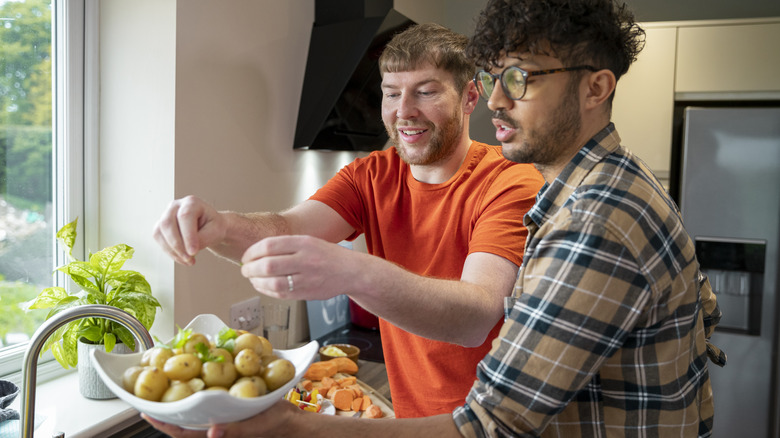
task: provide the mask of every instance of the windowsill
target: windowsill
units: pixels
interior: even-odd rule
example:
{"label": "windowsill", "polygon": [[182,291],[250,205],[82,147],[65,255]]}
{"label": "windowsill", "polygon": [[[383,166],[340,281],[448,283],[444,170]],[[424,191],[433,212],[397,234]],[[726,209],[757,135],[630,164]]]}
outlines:
{"label": "windowsill", "polygon": [[[140,420],[138,412],[120,399],[100,400],[87,399],[80,394],[78,387],[78,374],[74,371],[57,378],[37,385],[35,417],[36,428],[34,433],[34,437],[51,438],[55,432],[64,432],[66,438],[90,438],[98,436],[106,436]],[[19,410],[21,395],[14,400],[11,408]]]}

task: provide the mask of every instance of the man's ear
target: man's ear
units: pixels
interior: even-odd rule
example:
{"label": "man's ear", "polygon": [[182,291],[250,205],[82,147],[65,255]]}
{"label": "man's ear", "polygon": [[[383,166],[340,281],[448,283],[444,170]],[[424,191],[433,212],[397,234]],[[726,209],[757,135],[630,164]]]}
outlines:
{"label": "man's ear", "polygon": [[587,92],[585,95],[585,102],[586,108],[592,109],[605,103],[614,91],[616,86],[616,79],[612,71],[605,69],[604,69],[588,74],[587,87]]}
{"label": "man's ear", "polygon": [[468,115],[472,113],[475,109],[479,101],[479,94],[473,81],[469,81],[465,89],[463,99],[463,109],[464,113]]}

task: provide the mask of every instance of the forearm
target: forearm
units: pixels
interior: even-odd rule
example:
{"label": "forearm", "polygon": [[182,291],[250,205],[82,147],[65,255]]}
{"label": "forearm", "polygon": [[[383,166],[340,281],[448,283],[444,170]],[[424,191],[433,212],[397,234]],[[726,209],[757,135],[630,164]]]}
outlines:
{"label": "forearm", "polygon": [[492,262],[493,270],[477,278],[468,278],[457,280],[448,280],[419,276],[383,260],[374,259],[369,266],[365,266],[358,289],[351,297],[363,307],[405,330],[423,337],[470,347],[481,345],[491,330],[503,316],[503,298],[511,293],[517,266],[506,260],[495,256],[501,260]]}
{"label": "forearm", "polygon": [[276,213],[240,213],[229,211],[224,211],[219,213],[224,219],[226,223],[226,231],[223,240],[208,248],[215,254],[238,263],[248,247],[265,237],[289,234],[291,229],[283,215]]}

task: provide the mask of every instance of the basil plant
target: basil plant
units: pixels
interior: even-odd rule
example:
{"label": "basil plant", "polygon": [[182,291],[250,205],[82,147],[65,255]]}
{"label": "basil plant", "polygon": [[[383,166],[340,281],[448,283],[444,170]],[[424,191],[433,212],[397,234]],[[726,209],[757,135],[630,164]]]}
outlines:
{"label": "basil plant", "polygon": [[[162,306],[152,295],[151,287],[143,275],[135,271],[121,269],[124,263],[133,257],[134,249],[126,244],[115,245],[89,255],[88,261],[81,261],[73,258],[72,251],[76,236],[77,219],[62,227],[56,234],[57,240],[66,248],[69,263],[56,269],[68,275],[81,290],[70,295],[63,287],[51,287],[43,289],[36,298],[28,303],[28,309],[50,309],[47,319],[67,309],[77,306],[97,304],[108,305],[124,310],[137,318],[148,331],[155,320],[157,308]],[[120,324],[103,318],[91,318],[87,317],[72,321],[59,328],[45,342],[41,353],[51,349],[54,357],[64,368],[75,367],[78,362],[78,341],[96,344],[104,344],[106,352],[111,352],[118,341],[122,342],[131,350],[135,350],[135,340],[131,332]]]}

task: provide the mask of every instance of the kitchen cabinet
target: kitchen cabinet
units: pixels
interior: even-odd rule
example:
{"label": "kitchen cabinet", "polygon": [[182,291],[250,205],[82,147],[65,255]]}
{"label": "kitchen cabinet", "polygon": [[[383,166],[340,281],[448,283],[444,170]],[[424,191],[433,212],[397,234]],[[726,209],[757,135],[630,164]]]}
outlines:
{"label": "kitchen cabinet", "polygon": [[623,144],[645,161],[662,181],[668,178],[670,167],[672,124],[673,119],[676,27],[646,28],[646,42],[645,47],[626,75],[619,79],[613,103],[612,120],[615,124]]}
{"label": "kitchen cabinet", "polygon": [[679,30],[677,50],[676,93],[749,92],[780,92],[780,51],[777,47],[777,43],[780,39],[780,22],[769,22],[750,24],[737,23],[707,26],[681,26]]}
{"label": "kitchen cabinet", "polygon": [[626,75],[619,80],[613,104],[612,117],[624,145],[645,161],[664,184],[669,184],[675,104],[679,101],[716,100],[720,101],[780,99],[780,51],[775,47],[780,38],[780,18],[769,19],[661,22],[639,24],[646,30],[646,45]]}

